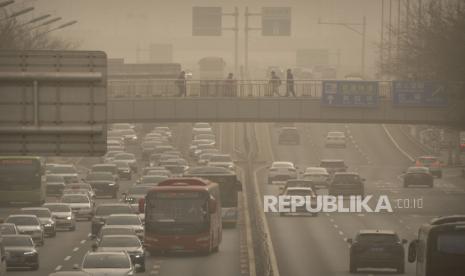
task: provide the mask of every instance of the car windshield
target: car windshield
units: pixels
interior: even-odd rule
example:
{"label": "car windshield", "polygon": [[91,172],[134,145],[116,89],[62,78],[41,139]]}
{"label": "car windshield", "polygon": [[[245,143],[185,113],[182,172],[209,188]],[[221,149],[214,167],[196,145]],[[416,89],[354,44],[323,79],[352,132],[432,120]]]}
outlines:
{"label": "car windshield", "polygon": [[90,201],[88,197],[84,195],[66,195],[62,197],[62,202],[65,203],[89,203]]}
{"label": "car windshield", "polygon": [[274,168],[292,168],[292,164],[288,163],[273,163],[272,166]]}
{"label": "car windshield", "polygon": [[158,183],[169,178],[166,177],[164,176],[144,176],[142,179],[141,183]]}
{"label": "car windshield", "polygon": [[140,187],[140,186],[138,187],[134,187],[130,188],[128,192],[130,195],[139,194],[146,194],[148,190],[152,189],[154,187],[148,186],[144,186]]}
{"label": "car windshield", "polygon": [[139,220],[138,216],[110,216],[106,221],[106,225],[140,225],[141,223],[140,218]]}
{"label": "car windshield", "polygon": [[35,215],[38,217],[50,217],[51,215],[50,211],[47,209],[30,209],[26,210],[22,210],[22,213],[26,214]]}
{"label": "car windshield", "polygon": [[323,167],[330,168],[343,167],[345,166],[343,161],[322,161],[320,165]]}
{"label": "car windshield", "polygon": [[330,137],[343,137],[346,135],[342,132],[329,132],[327,136]]}
{"label": "car windshield", "polygon": [[57,205],[44,205],[44,207],[48,208],[52,212],[71,212],[71,208],[67,205],[59,204],[55,204]]}
{"label": "car windshield", "polygon": [[130,259],[124,254],[92,254],[86,256],[83,263],[83,269],[102,268],[130,268],[131,266]]}
{"label": "car windshield", "polygon": [[121,151],[110,151],[112,152],[108,152],[106,156],[110,158],[111,158],[117,155],[117,154],[124,153]]}
{"label": "car windshield", "polygon": [[16,231],[14,225],[10,224],[11,225],[0,224],[0,233],[3,235],[12,234],[16,234]]}
{"label": "car windshield", "polygon": [[463,231],[458,231],[456,232],[448,232],[439,234],[437,240],[437,251],[448,254],[465,255],[465,232]]}
{"label": "car windshield", "polygon": [[96,211],[96,215],[99,216],[104,216],[114,214],[131,214],[134,212],[133,211],[130,206],[126,205],[106,205],[102,206],[98,206]]}
{"label": "car windshield", "polygon": [[129,164],[125,161],[116,161],[112,162],[118,167],[116,168],[129,168]]}
{"label": "car windshield", "polygon": [[114,166],[108,165],[104,165],[106,166],[95,166],[92,168],[92,172],[109,172],[111,173],[115,171],[116,167]]}
{"label": "car windshield", "polygon": [[118,131],[123,135],[134,135],[136,134],[134,130],[132,129],[125,129]]}
{"label": "car windshield", "polygon": [[161,223],[195,223],[204,222],[207,218],[207,201],[204,196],[204,194],[191,192],[187,193],[165,193],[161,192],[154,195],[156,197],[150,199],[150,208],[147,215],[150,221]]}
{"label": "car windshield", "polygon": [[60,174],[73,174],[77,173],[74,167],[70,166],[55,166],[51,168],[51,172],[53,173]]}
{"label": "car windshield", "polygon": [[410,167],[409,169],[408,167],[407,173],[428,173],[429,171],[429,169],[424,167]]}
{"label": "car windshield", "polygon": [[391,234],[362,234],[357,237],[357,241],[361,243],[395,243],[399,241],[399,239],[397,235]]}
{"label": "car windshield", "polygon": [[311,190],[297,189],[290,189],[292,190],[287,190],[286,194],[288,195],[295,196],[310,196],[312,195],[312,191]]}
{"label": "car windshield", "polygon": [[118,160],[134,160],[135,158],[133,154],[125,153],[121,154],[119,154],[115,156],[115,159]]}
{"label": "car windshield", "polygon": [[30,216],[24,217],[25,216],[22,216],[18,217],[11,217],[6,220],[7,223],[12,223],[16,225],[22,226],[33,225],[38,225],[40,224],[38,220],[34,217],[28,217]]}
{"label": "car windshield", "polygon": [[19,236],[11,236],[3,237],[3,245],[5,246],[12,247],[21,246],[28,247],[32,247],[35,245],[34,244],[31,238],[27,236],[21,236],[17,235]]}
{"label": "car windshield", "polygon": [[325,168],[307,168],[305,171],[306,174],[327,174],[327,172]]}
{"label": "car windshield", "polygon": [[429,158],[420,158],[419,160],[421,164],[429,165],[434,163],[437,162],[437,158],[427,157]]}
{"label": "car windshield", "polygon": [[91,181],[113,181],[114,179],[112,174],[110,173],[90,173],[86,178],[86,180]]}
{"label": "car windshield", "polygon": [[209,158],[210,163],[211,162],[232,162],[232,160],[230,156],[228,155],[214,155]]}
{"label": "car windshield", "polygon": [[47,175],[46,178],[46,182],[57,182],[64,183],[64,180],[63,176],[55,175]]}
{"label": "car windshield", "polygon": [[333,182],[336,183],[350,183],[359,182],[361,181],[360,176],[352,174],[345,174],[343,175],[335,175]]}
{"label": "car windshield", "polygon": [[193,127],[194,128],[210,128],[210,124],[208,123],[195,123]]}
{"label": "car windshield", "polygon": [[110,236],[108,235],[103,237],[99,245],[99,246],[104,247],[141,247],[140,239],[136,236],[127,237],[119,236]]}
{"label": "car windshield", "polygon": [[111,227],[103,227],[101,231],[101,236],[108,235],[134,235],[135,233],[134,229],[130,228]]}

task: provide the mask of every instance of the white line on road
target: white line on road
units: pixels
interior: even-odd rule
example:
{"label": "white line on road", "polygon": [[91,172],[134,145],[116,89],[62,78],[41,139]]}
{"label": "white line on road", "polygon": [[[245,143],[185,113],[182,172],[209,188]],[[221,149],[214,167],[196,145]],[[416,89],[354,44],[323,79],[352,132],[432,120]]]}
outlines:
{"label": "white line on road", "polygon": [[69,261],[71,258],[71,256],[66,256],[64,259],[64,261]]}
{"label": "white line on road", "polygon": [[58,271],[62,269],[62,267],[63,266],[59,265],[55,268],[55,271]]}
{"label": "white line on road", "polygon": [[81,240],[81,242],[79,243],[83,244],[87,241],[85,240]]}
{"label": "white line on road", "polygon": [[415,159],[403,149],[401,148],[397,142],[393,137],[387,128],[383,123],[382,126],[384,130],[388,137],[397,149],[406,157],[407,157],[412,163]]}
{"label": "white line on road", "polygon": [[339,231],[339,235],[343,236],[345,234],[341,231]]}
{"label": "white line on road", "polygon": [[75,247],[73,250],[73,252],[77,252],[79,249],[79,247]]}
{"label": "white line on road", "polygon": [[332,225],[335,227],[333,228],[338,228],[340,227],[336,224]]}

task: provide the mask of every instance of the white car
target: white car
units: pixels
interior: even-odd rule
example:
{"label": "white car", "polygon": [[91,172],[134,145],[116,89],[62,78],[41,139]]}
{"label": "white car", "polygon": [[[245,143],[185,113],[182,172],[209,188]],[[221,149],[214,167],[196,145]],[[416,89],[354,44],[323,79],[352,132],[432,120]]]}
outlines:
{"label": "white car", "polygon": [[134,266],[129,255],[124,251],[120,252],[87,252],[83,259],[82,265],[79,267],[78,265],[74,265],[73,269],[77,270],[80,269],[81,271],[89,274],[90,275],[111,275],[126,276],[135,275],[136,270],[141,266],[137,264]]}
{"label": "white car", "polygon": [[73,165],[61,164],[57,164],[50,168],[50,170],[49,174],[53,174],[55,175],[62,176],[64,179],[66,183],[72,183],[79,182],[79,175],[75,166]]}
{"label": "white car", "polygon": [[271,163],[273,164],[269,167],[268,180],[268,184],[285,184],[285,182],[289,179],[297,179],[297,168],[292,162],[284,161],[278,161]]}
{"label": "white car", "polygon": [[138,167],[137,166],[137,161],[135,156],[133,153],[129,153],[123,152],[124,153],[119,153],[114,156],[113,161],[126,161],[131,168],[131,169],[133,172],[137,172]]}
{"label": "white car", "polygon": [[144,227],[139,215],[135,214],[112,214],[106,219],[105,224],[107,226],[115,226],[129,228],[134,230],[137,236],[141,239],[143,239],[144,235]]}
{"label": "white car", "polygon": [[326,147],[340,147],[345,148],[346,146],[346,137],[344,132],[336,131],[330,131],[332,132],[328,132],[326,137],[325,144]]}
{"label": "white car", "polygon": [[329,185],[330,176],[326,168],[318,167],[307,167],[304,172],[303,175],[303,179],[307,180],[311,180],[315,185],[316,187],[321,188],[325,188]]}
{"label": "white car", "polygon": [[233,161],[230,155],[228,154],[216,154],[211,156],[210,156],[207,163],[207,166],[214,167],[222,167],[233,171],[234,169],[235,171],[235,166]]}
{"label": "white car", "polygon": [[71,208],[73,213],[74,213],[76,218],[86,218],[91,221],[93,214],[93,203],[86,194],[67,194],[62,196],[61,202],[64,203],[68,204]]}
{"label": "white car", "polygon": [[47,208],[51,211],[52,215],[55,219],[57,228],[63,227],[66,228],[71,231],[74,231],[76,227],[76,223],[75,216],[72,212],[72,211],[69,205],[64,203],[46,203],[42,206],[46,208]]}

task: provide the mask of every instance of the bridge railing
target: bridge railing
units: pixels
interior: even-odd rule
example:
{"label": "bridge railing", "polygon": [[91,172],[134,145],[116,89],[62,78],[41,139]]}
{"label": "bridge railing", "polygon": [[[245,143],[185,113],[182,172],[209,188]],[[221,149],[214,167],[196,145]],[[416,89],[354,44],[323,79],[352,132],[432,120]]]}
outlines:
{"label": "bridge railing", "polygon": [[[185,88],[185,96],[190,97],[265,97],[294,96],[290,93],[291,87],[295,93],[296,97],[307,97],[320,98],[322,93],[323,85],[323,80],[294,80],[293,85],[289,84],[284,79],[280,83],[272,82],[269,80],[186,80],[185,82],[174,79],[133,79],[131,80],[109,80],[108,87],[110,97],[120,98],[129,97],[138,97],[142,98],[151,97],[173,97],[180,96]],[[379,83],[379,95],[383,98],[391,98],[391,82],[387,81],[383,81]]]}

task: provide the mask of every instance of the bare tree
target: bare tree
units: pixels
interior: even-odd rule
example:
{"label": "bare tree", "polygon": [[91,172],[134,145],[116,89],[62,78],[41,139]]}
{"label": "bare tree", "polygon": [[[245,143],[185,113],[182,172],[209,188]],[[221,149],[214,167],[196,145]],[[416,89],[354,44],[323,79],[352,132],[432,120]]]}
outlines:
{"label": "bare tree", "polygon": [[394,37],[393,42],[398,39],[399,43],[392,44],[386,43],[380,51],[385,51],[389,48],[398,52],[399,54],[390,59],[379,61],[380,72],[398,79],[412,79],[454,81],[463,81],[465,77],[465,0],[442,0],[437,1],[422,2],[410,1],[408,9],[404,8],[403,21],[399,26],[395,25],[388,27]]}
{"label": "bare tree", "polygon": [[17,50],[53,50],[51,49],[59,50],[74,49],[78,47],[77,43],[65,40],[52,36],[52,32],[43,31],[36,29],[32,29],[30,26],[22,24],[14,18],[0,21],[0,50],[12,49]]}

